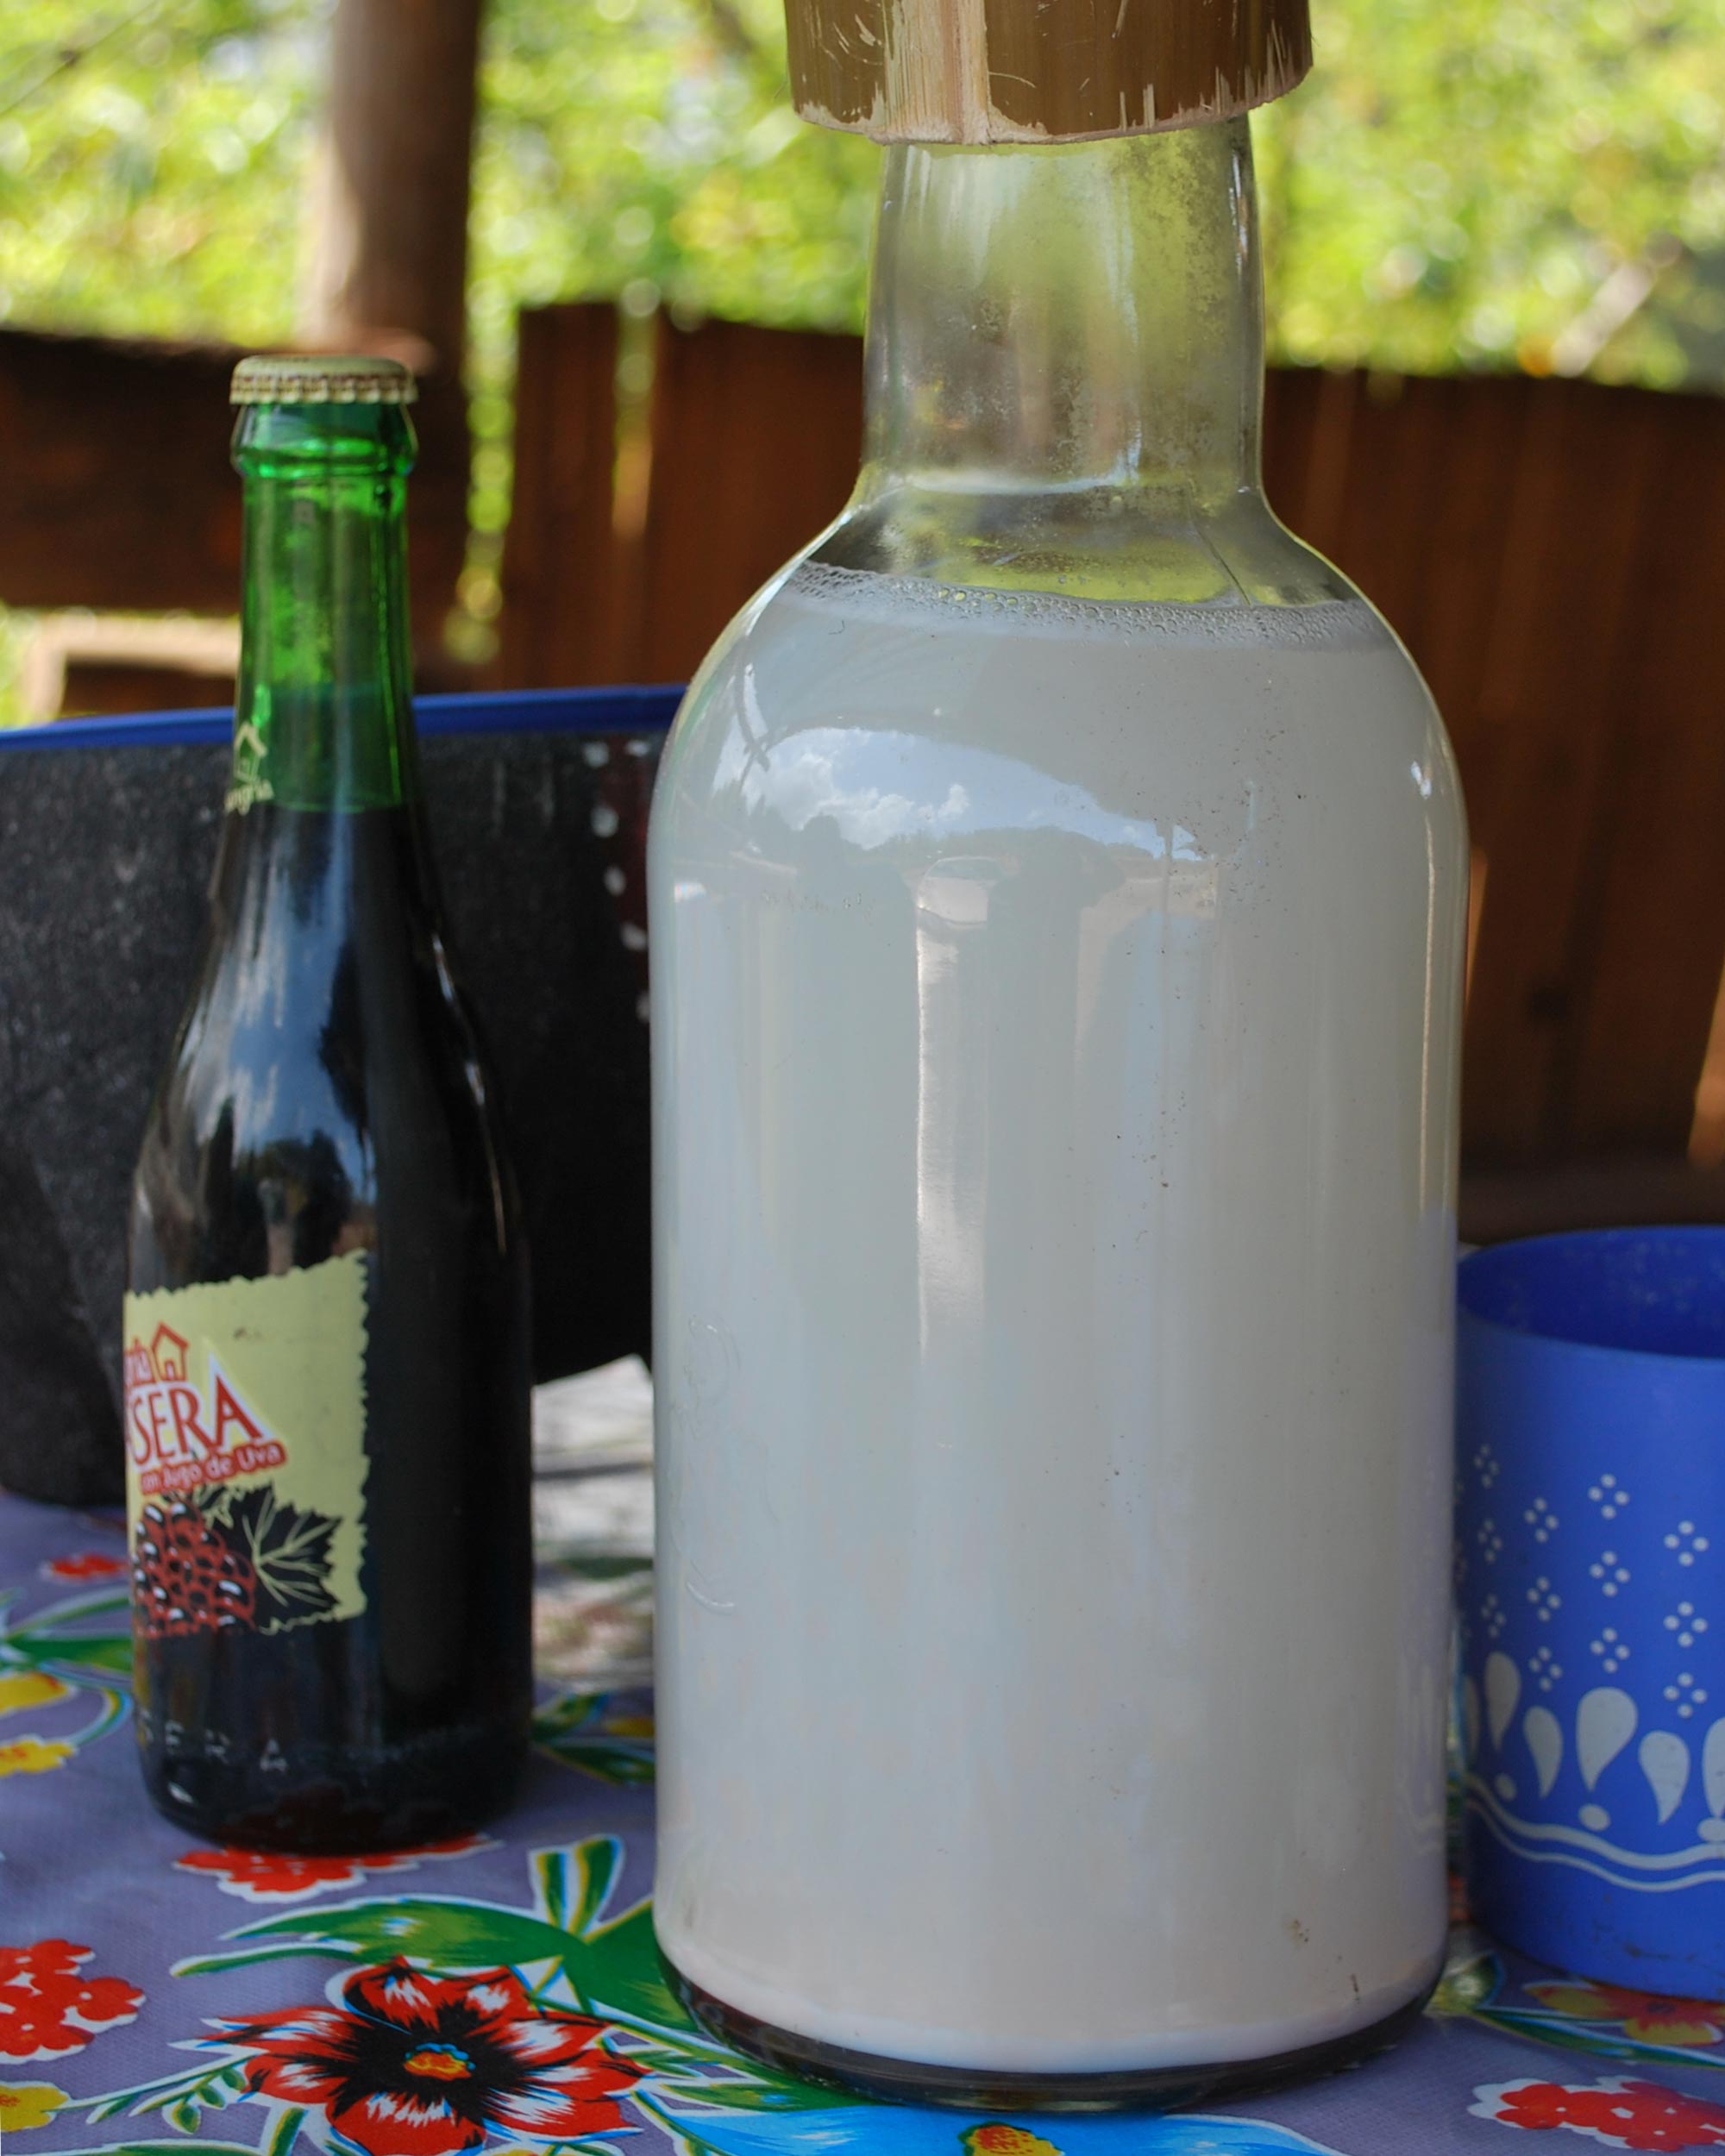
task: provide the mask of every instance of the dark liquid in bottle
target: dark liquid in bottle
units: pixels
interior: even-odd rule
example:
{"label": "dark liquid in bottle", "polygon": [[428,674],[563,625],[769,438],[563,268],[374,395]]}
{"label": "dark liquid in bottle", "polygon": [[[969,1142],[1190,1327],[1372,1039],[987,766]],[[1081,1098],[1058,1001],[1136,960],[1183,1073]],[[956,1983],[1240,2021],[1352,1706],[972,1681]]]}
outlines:
{"label": "dark liquid in bottle", "polygon": [[526,1281],[513,1194],[497,1144],[494,1102],[470,1021],[448,976],[415,813],[405,808],[300,812],[266,804],[228,818],[201,980],[151,1115],[135,1194],[129,1258],[133,1292],[277,1275],[360,1250],[366,1279],[364,1535],[359,1615],[265,1631],[246,1623],[150,1631],[141,1618],[135,1649],[140,1742],[147,1790],[171,1819],[213,1839],[303,1851],[372,1849],[451,1834],[507,1802],[524,1751],[531,1690]]}

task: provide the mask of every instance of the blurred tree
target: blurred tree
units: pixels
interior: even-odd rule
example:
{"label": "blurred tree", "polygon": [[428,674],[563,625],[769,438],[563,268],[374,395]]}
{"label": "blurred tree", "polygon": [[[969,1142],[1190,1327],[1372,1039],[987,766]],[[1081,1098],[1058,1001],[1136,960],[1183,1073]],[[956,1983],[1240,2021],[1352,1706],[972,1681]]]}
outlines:
{"label": "blurred tree", "polygon": [[1699,265],[1725,249],[1725,0],[1316,0],[1318,65],[1307,85],[1259,121],[1276,342],[1283,357],[1418,370],[1505,363],[1672,385],[1690,374],[1719,303]]}
{"label": "blurred tree", "polygon": [[[1717,362],[1725,229],[1725,0],[1315,0],[1319,66],[1306,86],[1258,119],[1278,348],[1288,357],[1421,368],[1510,361],[1666,382]],[[768,320],[839,325],[859,318],[875,154],[867,144],[800,126],[784,102],[780,0],[491,0],[482,63],[470,290],[478,388],[502,389],[514,306],[580,291],[618,291],[637,314],[658,302]],[[110,329],[267,338],[287,335],[298,314],[306,170],[325,71],[328,0],[34,0],[0,21],[0,317]]]}
{"label": "blurred tree", "polygon": [[304,163],[314,139],[327,13],[318,0],[33,0],[0,11],[0,317],[37,326],[169,335],[213,335],[249,342],[283,336],[294,319]]}
{"label": "blurred tree", "polygon": [[[1725,357],[1725,0],[1314,0],[1318,66],[1308,85],[1258,118],[1275,348],[1283,358],[1419,370],[1504,363],[1653,382],[1718,381]],[[876,154],[869,143],[801,125],[786,103],[780,0],[489,0],[481,56],[468,290],[477,556],[469,596],[481,614],[495,595],[488,571],[507,508],[510,373],[518,306],[582,293],[614,293],[637,322],[657,308],[834,327],[860,320]],[[308,178],[326,71],[329,0],[38,0],[0,11],[0,319],[110,330],[276,341],[300,321]],[[640,387],[644,339],[624,368]]]}
{"label": "blurred tree", "polygon": [[[860,323],[878,152],[868,141],[803,125],[790,109],[784,71],[782,0],[589,0],[575,19],[562,0],[492,0],[482,69],[470,307],[476,394],[474,517],[480,537],[500,530],[506,514],[507,411],[504,399],[517,307],[588,291],[619,294],[625,315],[642,321],[659,307],[802,326],[851,327]],[[642,387],[648,348],[643,338],[624,363],[624,390]],[[481,607],[488,598],[483,571],[474,582]]]}

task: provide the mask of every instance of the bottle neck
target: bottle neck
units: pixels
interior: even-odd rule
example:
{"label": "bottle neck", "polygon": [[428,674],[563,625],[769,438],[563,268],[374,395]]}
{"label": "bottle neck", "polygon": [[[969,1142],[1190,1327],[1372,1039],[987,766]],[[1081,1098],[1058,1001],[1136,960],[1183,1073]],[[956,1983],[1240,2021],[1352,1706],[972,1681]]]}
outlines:
{"label": "bottle neck", "polygon": [[406,606],[405,494],[414,438],[398,406],[282,404],[250,407],[236,429],[235,461],[243,478],[242,644],[229,810],[243,811],[265,801],[283,808],[349,812],[402,805],[417,799]]}
{"label": "bottle neck", "polygon": [[1000,587],[1052,586],[1096,597],[1203,598],[1239,581],[1218,566],[1215,543],[1193,530],[1213,520],[1263,527],[1258,434],[1263,390],[1262,304],[1249,130],[1242,119],[1167,132],[1061,146],[895,147],[885,162],[870,310],[864,472],[850,512],[820,559]]}

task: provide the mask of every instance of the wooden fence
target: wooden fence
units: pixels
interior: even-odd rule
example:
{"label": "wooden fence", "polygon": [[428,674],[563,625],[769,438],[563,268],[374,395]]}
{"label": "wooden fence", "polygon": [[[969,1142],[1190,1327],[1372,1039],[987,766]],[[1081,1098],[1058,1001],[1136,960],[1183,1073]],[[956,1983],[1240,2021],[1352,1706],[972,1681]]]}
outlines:
{"label": "wooden fence", "polygon": [[[89,607],[123,613],[171,609],[226,616],[236,611],[240,566],[240,492],[229,457],[234,417],[228,402],[229,382],[240,348],[112,339],[0,329],[0,602],[20,608]],[[465,404],[457,385],[433,378],[423,383],[413,413],[421,449],[410,497],[416,617],[429,649],[451,604],[466,546],[467,447]]]}
{"label": "wooden fence", "polygon": [[[1725,1025],[1709,1062],[1725,938],[1725,400],[1517,378],[1411,379],[1274,370],[1266,412],[1266,483],[1279,513],[1362,585],[1406,639],[1435,690],[1460,754],[1477,849],[1474,945],[1466,1050],[1466,1153],[1475,1175],[1569,1167],[1586,1176],[1579,1212],[1725,1213],[1725,1177],[1685,1174],[1686,1155],[1725,1156]],[[689,330],[661,324],[649,423],[622,465],[651,448],[646,486],[618,496],[617,320],[609,306],[576,304],[522,317],[514,514],[505,543],[499,685],[682,678],[748,593],[840,508],[856,469],[862,427],[857,341],[712,323]],[[225,353],[177,353],[0,332],[0,599],[14,604],[230,609],[237,565],[237,495],[226,464]],[[413,496],[416,605],[426,636],[451,594],[464,529],[465,421],[457,392],[436,387],[419,409],[425,450]],[[1617,1198],[1596,1176],[1609,1162],[1632,1163],[1641,1179]]]}
{"label": "wooden fence", "polygon": [[[1477,915],[1466,1048],[1467,1157],[1477,1169],[1527,1168],[1604,1156],[1680,1164],[1690,1149],[1725,950],[1725,399],[1517,377],[1420,379],[1273,369],[1265,426],[1267,491],[1283,518],[1362,585],[1406,640],[1437,693],[1462,761],[1475,843]],[[682,677],[750,591],[840,508],[856,469],[862,424],[857,341],[719,323],[661,329],[650,420],[652,467],[639,534],[614,535],[609,488],[614,358],[610,310],[571,305],[524,317],[516,514],[506,549],[503,668],[514,681]]]}

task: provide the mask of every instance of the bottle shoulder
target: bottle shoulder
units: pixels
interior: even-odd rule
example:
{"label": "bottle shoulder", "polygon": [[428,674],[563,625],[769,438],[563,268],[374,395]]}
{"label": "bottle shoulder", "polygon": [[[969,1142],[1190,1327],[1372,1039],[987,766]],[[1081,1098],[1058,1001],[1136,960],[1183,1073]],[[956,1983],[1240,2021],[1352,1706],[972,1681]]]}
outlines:
{"label": "bottle shoulder", "polygon": [[149,1112],[135,1178],[131,1240],[133,1277],[156,1285],[264,1273],[350,1248],[417,1237],[433,1247],[455,1237],[511,1244],[518,1237],[518,1208],[499,1129],[498,1092],[465,999],[453,976],[434,918],[411,907],[397,918],[293,904],[229,906],[219,889],[204,960]]}
{"label": "bottle shoulder", "polygon": [[1102,735],[1121,756],[1157,758],[1171,736],[1197,725],[1216,738],[1293,725],[1311,739],[1423,733],[1438,726],[1435,709],[1414,665],[1374,609],[1353,592],[1301,605],[1088,600],[1060,592],[1010,592],[850,570],[809,558],[792,566],[730,627],[691,686],[667,752],[670,772],[711,759],[725,769],[810,732],[985,745],[1029,755]]}
{"label": "bottle shoulder", "polygon": [[649,868],[656,891],[690,879],[710,884],[724,862],[753,860],[784,874],[845,853],[913,873],[954,851],[1006,862],[1029,843],[1078,848],[1104,886],[1186,854],[1250,868],[1253,887],[1273,891],[1282,862],[1314,848],[1333,851],[1344,881],[1425,874],[1431,859],[1448,882],[1465,881],[1465,824],[1453,759],[1431,697],[1403,649],[1364,601],[1346,598],[1302,608],[1190,607],[1007,596],[803,563],[770,590],[721,645],[693,685],[668,746],[655,801]]}
{"label": "bottle shoulder", "polygon": [[1051,492],[1010,493],[883,482],[866,473],[854,499],[802,557],[821,566],[1013,595],[1060,593],[1073,600],[1295,607],[1361,597],[1342,572],[1283,523],[1255,484],[1208,495],[1179,485],[1088,486]]}

